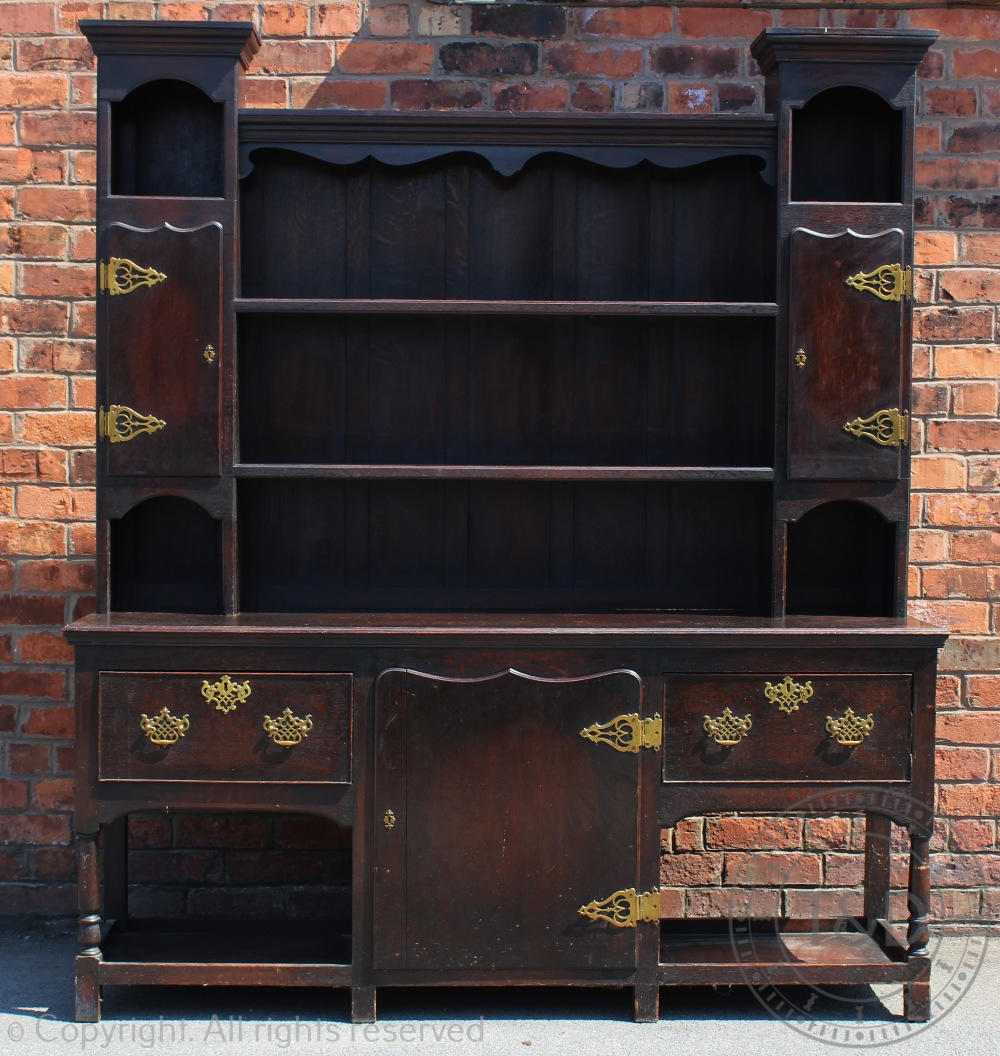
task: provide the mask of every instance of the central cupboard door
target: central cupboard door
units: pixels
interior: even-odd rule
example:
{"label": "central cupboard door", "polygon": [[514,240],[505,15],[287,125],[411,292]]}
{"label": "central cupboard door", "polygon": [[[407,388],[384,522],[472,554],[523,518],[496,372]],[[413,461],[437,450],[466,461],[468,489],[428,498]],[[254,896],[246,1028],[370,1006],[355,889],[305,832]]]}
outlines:
{"label": "central cupboard door", "polygon": [[374,968],[439,970],[464,969],[580,970],[635,967],[635,929],[588,919],[579,913],[580,906],[638,884],[638,755],[581,737],[584,728],[641,710],[641,681],[633,671],[612,671],[580,679],[541,680],[510,670],[484,679],[450,679],[403,670],[384,671],[376,683],[376,748],[374,825]]}

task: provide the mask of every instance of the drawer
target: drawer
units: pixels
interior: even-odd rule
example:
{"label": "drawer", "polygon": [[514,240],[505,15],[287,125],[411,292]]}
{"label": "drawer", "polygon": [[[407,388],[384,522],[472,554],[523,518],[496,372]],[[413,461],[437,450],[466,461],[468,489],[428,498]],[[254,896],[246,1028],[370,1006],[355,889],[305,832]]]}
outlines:
{"label": "drawer", "polygon": [[664,699],[663,781],[825,781],[906,780],[910,772],[912,691],[910,675],[779,675],[666,675]]}
{"label": "drawer", "polygon": [[352,678],[351,674],[169,673],[147,672],[103,672],[99,678],[99,779],[103,781],[153,780],[157,781],[308,782],[349,783],[351,763],[351,718]]}

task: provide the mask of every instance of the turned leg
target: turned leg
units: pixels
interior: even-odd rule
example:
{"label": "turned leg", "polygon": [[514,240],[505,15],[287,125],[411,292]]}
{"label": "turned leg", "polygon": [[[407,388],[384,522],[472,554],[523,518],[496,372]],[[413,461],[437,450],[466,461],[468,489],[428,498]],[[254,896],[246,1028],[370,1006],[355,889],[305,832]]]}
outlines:
{"label": "turned leg", "polygon": [[638,1023],[650,1023],[657,1022],[659,1017],[659,985],[642,984],[634,986],[634,1021]]}
{"label": "turned leg", "polygon": [[[928,849],[930,836],[911,832],[908,903],[909,907],[909,917],[907,933],[908,953],[910,958],[926,958],[928,953],[929,935],[930,869]],[[918,978],[906,984],[904,992],[904,1018],[910,1022],[926,1022],[930,1015],[930,966],[927,962]]]}
{"label": "turned leg", "polygon": [[353,986],[351,990],[351,1023],[363,1023],[376,1022],[376,990],[374,986]]}
{"label": "turned leg", "polygon": [[79,833],[76,837],[78,900],[78,952],[75,965],[75,1017],[78,1022],[98,1022],[100,1018],[100,996],[99,973],[101,932],[100,897],[100,883],[96,833]]}
{"label": "turned leg", "polygon": [[864,915],[869,929],[878,919],[888,919],[890,914],[890,886],[891,820],[888,816],[867,812],[866,819],[864,882]]}

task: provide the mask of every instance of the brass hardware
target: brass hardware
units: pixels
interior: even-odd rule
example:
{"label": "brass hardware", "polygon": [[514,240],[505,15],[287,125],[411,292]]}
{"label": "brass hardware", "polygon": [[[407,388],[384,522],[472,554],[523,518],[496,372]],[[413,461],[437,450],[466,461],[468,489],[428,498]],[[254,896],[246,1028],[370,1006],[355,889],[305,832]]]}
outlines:
{"label": "brass hardware", "polygon": [[641,748],[659,749],[662,744],[662,717],[658,715],[651,718],[641,719],[637,713],[631,713],[618,716],[604,723],[596,723],[580,731],[581,736],[595,743],[604,743],[623,753],[638,753]]}
{"label": "brass hardware", "polygon": [[151,267],[144,267],[126,258],[110,257],[106,264],[103,260],[99,262],[99,290],[112,296],[129,294],[142,286],[151,287],[165,280],[167,276]]}
{"label": "brass hardware", "polygon": [[386,810],[382,820],[383,820],[383,824],[386,830],[392,830],[396,823],[396,817],[391,808]]}
{"label": "brass hardware", "polygon": [[863,739],[874,729],[874,719],[870,713],[865,719],[857,716],[849,706],[840,718],[826,717],[826,730],[840,745],[852,747],[862,744]]}
{"label": "brass hardware", "polygon": [[752,720],[749,712],[742,718],[733,714],[728,706],[721,715],[713,718],[705,714],[704,721],[704,730],[711,738],[724,747],[731,747],[741,742],[744,737],[748,734],[752,726]]}
{"label": "brass hardware", "polygon": [[282,747],[292,747],[301,743],[306,737],[313,727],[313,721],[310,715],[300,718],[295,716],[287,706],[277,719],[271,719],[269,715],[264,715],[263,728],[275,744]]}
{"label": "brass hardware", "polygon": [[158,746],[167,747],[176,743],[190,729],[190,722],[187,713],[179,718],[171,713],[165,705],[159,713],[150,718],[144,713],[140,716],[140,727],[151,743]]}
{"label": "brass hardware", "polygon": [[210,683],[205,679],[202,684],[201,693],[207,703],[215,703],[215,708],[225,714],[235,710],[238,705],[245,702],[251,696],[251,687],[249,681],[245,681],[241,684],[236,682],[227,674],[215,683]]}
{"label": "brass hardware", "polygon": [[803,348],[799,348],[795,355],[795,363],[800,369],[804,367],[807,361],[807,356],[805,351]]}
{"label": "brass hardware", "polygon": [[910,267],[905,267],[898,263],[883,265],[869,272],[860,272],[844,280],[847,285],[861,292],[867,292],[884,301],[898,302],[904,298],[912,298],[912,273]]}
{"label": "brass hardware", "polygon": [[639,894],[634,887],[614,892],[605,899],[595,900],[579,908],[578,913],[590,919],[604,921],[618,928],[634,928],[638,922],[658,922],[660,918],[660,893],[658,888]]}
{"label": "brass hardware", "polygon": [[806,703],[813,695],[814,691],[810,680],[802,684],[794,682],[790,676],[786,676],[777,686],[765,681],[764,694],[768,701],[777,704],[779,710],[789,714],[798,709],[800,704]]}
{"label": "brass hardware", "polygon": [[213,345],[210,343],[205,346],[203,353],[204,358],[209,365],[213,364],[216,358],[216,351]]}
{"label": "brass hardware", "polygon": [[106,411],[101,406],[98,412],[98,435],[100,439],[106,439],[113,444],[127,442],[142,433],[153,433],[165,427],[166,422],[151,415],[145,415],[127,406],[111,404]]}
{"label": "brass hardware", "polygon": [[859,438],[868,439],[881,446],[895,446],[906,445],[909,440],[909,412],[899,412],[898,408],[880,410],[865,418],[858,417],[844,424],[844,430]]}

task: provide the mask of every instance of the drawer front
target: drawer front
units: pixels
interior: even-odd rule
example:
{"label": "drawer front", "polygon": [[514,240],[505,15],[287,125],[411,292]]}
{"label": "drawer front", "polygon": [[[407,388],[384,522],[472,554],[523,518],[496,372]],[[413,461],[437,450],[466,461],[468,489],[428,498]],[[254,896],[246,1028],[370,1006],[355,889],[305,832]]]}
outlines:
{"label": "drawer front", "polygon": [[821,675],[779,673],[756,675],[666,675],[664,700],[663,781],[825,781],[906,780],[910,773],[912,691],[910,675]]}
{"label": "drawer front", "polygon": [[99,681],[99,779],[105,781],[126,780],[350,783],[352,675],[348,674],[263,674],[232,671],[227,673],[104,672]]}

